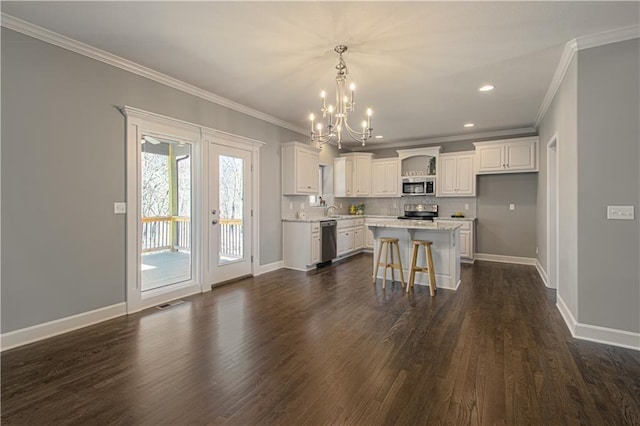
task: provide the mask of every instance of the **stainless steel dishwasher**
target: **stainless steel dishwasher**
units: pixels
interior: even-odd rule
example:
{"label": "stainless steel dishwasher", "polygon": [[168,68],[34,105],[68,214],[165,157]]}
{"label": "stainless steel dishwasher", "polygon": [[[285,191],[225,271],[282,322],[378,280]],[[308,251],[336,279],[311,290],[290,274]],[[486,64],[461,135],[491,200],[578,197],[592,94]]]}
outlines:
{"label": "stainless steel dishwasher", "polygon": [[336,242],[337,224],[336,220],[327,220],[320,222],[321,232],[321,256],[320,263],[325,263],[330,262],[337,257],[337,246]]}

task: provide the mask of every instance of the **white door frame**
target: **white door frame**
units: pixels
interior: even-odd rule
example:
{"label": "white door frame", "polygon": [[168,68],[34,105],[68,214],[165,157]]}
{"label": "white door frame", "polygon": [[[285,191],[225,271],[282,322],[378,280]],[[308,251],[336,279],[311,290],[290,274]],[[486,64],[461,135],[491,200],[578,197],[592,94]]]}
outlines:
{"label": "white door frame", "polygon": [[[547,192],[546,190],[547,198],[546,202],[547,208],[547,224],[546,228],[547,238],[547,283],[549,287],[557,289],[559,285],[559,235],[559,186],[558,135],[556,131],[547,144]],[[555,231],[552,236],[550,224],[553,222]],[[552,171],[550,165],[553,158],[554,166]],[[553,248],[555,256],[551,256]]]}
{"label": "white door frame", "polygon": [[[126,200],[127,204],[126,225],[126,291],[127,313],[135,312],[182,297],[211,290],[211,273],[208,269],[208,232],[208,212],[209,200],[207,179],[209,175],[209,145],[212,143],[250,150],[253,168],[252,179],[253,193],[251,203],[254,214],[252,218],[252,248],[254,259],[251,272],[255,275],[260,261],[259,250],[260,246],[259,209],[259,180],[260,170],[259,151],[265,142],[239,136],[168,117],[128,106],[119,108],[126,118]],[[194,202],[192,216],[192,235],[200,236],[192,239],[193,276],[191,281],[186,282],[172,290],[149,292],[143,296],[141,290],[140,246],[141,224],[139,219],[141,209],[139,187],[141,176],[139,164],[141,155],[140,140],[143,133],[176,138],[193,143],[193,160],[192,167]]]}
{"label": "white door frame", "polygon": [[[126,291],[127,313],[131,313],[175,299],[202,292],[202,237],[202,212],[204,196],[203,192],[202,171],[203,154],[199,127],[189,123],[126,106],[121,109],[126,118],[126,149],[127,155],[126,178],[126,201],[127,205],[126,224]],[[141,247],[141,199],[140,195],[141,170],[140,166],[141,152],[141,138],[144,133],[184,141],[192,144],[193,151],[192,174],[193,201],[192,212],[192,279],[169,287],[152,290],[142,293],[141,289],[142,277],[140,265]]]}
{"label": "white door frame", "polygon": [[[204,158],[206,158],[204,176],[210,177],[209,162],[208,161],[212,144],[220,145],[248,151],[251,153],[252,172],[251,177],[252,194],[250,202],[253,211],[253,215],[250,219],[252,222],[251,251],[248,255],[253,256],[253,261],[251,269],[251,273],[255,276],[260,264],[259,212],[260,200],[259,196],[260,192],[259,188],[260,164],[259,157],[260,149],[266,142],[259,141],[208,128],[202,128],[202,144],[205,149]],[[215,278],[208,261],[204,261],[203,265],[206,288],[202,291],[210,291]],[[208,260],[210,255],[209,250],[209,232],[204,232],[203,244],[204,242],[203,258]],[[208,230],[208,212],[212,209],[211,202],[208,198],[208,190],[207,197],[205,217],[206,226],[203,230]]]}

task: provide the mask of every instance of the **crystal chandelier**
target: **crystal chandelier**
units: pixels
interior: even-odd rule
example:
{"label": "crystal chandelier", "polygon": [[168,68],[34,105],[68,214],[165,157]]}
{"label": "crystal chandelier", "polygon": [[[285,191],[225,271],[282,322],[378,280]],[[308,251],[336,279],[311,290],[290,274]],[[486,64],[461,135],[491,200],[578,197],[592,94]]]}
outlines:
{"label": "crystal chandelier", "polygon": [[371,107],[367,109],[367,118],[361,122],[362,132],[355,130],[349,125],[348,118],[348,114],[355,111],[355,103],[354,96],[355,86],[352,82],[349,88],[350,95],[347,94],[346,85],[346,81],[348,73],[348,68],[342,56],[347,50],[347,46],[343,45],[337,45],[334,50],[339,54],[339,61],[335,68],[337,69],[336,82],[336,95],[335,104],[327,104],[325,91],[321,91],[322,113],[322,117],[325,121],[324,125],[319,121],[316,125],[314,114],[310,114],[309,118],[311,122],[311,141],[316,143],[320,146],[326,142],[336,141],[340,150],[344,135],[348,134],[352,139],[365,145],[366,140],[372,137],[371,119],[372,113]]}

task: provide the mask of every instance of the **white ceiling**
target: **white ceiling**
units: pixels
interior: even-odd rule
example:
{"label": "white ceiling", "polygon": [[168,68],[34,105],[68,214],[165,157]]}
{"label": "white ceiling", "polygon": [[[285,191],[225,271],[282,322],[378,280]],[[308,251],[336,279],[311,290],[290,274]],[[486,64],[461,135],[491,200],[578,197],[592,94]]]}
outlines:
{"label": "white ceiling", "polygon": [[[319,93],[322,88],[332,95],[337,57],[333,50],[336,44],[346,44],[350,49],[344,56],[350,71],[349,81],[358,85],[355,124],[360,122],[366,106],[374,109],[374,133],[385,135],[371,144],[414,140],[533,126],[539,109],[552,78],[566,42],[578,37],[638,24],[640,11],[638,2],[284,2],[1,2],[3,12],[135,62],[236,102],[266,113],[302,128],[308,128],[307,115],[320,109]],[[477,90],[485,82],[496,86],[493,92],[481,93]],[[475,127],[469,130],[462,128],[465,122],[475,122]]]}

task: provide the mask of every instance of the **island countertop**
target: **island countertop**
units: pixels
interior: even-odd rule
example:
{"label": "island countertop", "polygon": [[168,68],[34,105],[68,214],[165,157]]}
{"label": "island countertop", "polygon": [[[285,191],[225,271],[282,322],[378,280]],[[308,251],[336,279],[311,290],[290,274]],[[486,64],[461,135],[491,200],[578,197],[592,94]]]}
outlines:
{"label": "island countertop", "polygon": [[391,228],[424,230],[441,231],[452,231],[461,227],[461,224],[448,224],[440,223],[424,220],[410,220],[399,219],[393,220],[378,221],[372,220],[364,224],[369,227],[376,227]]}

